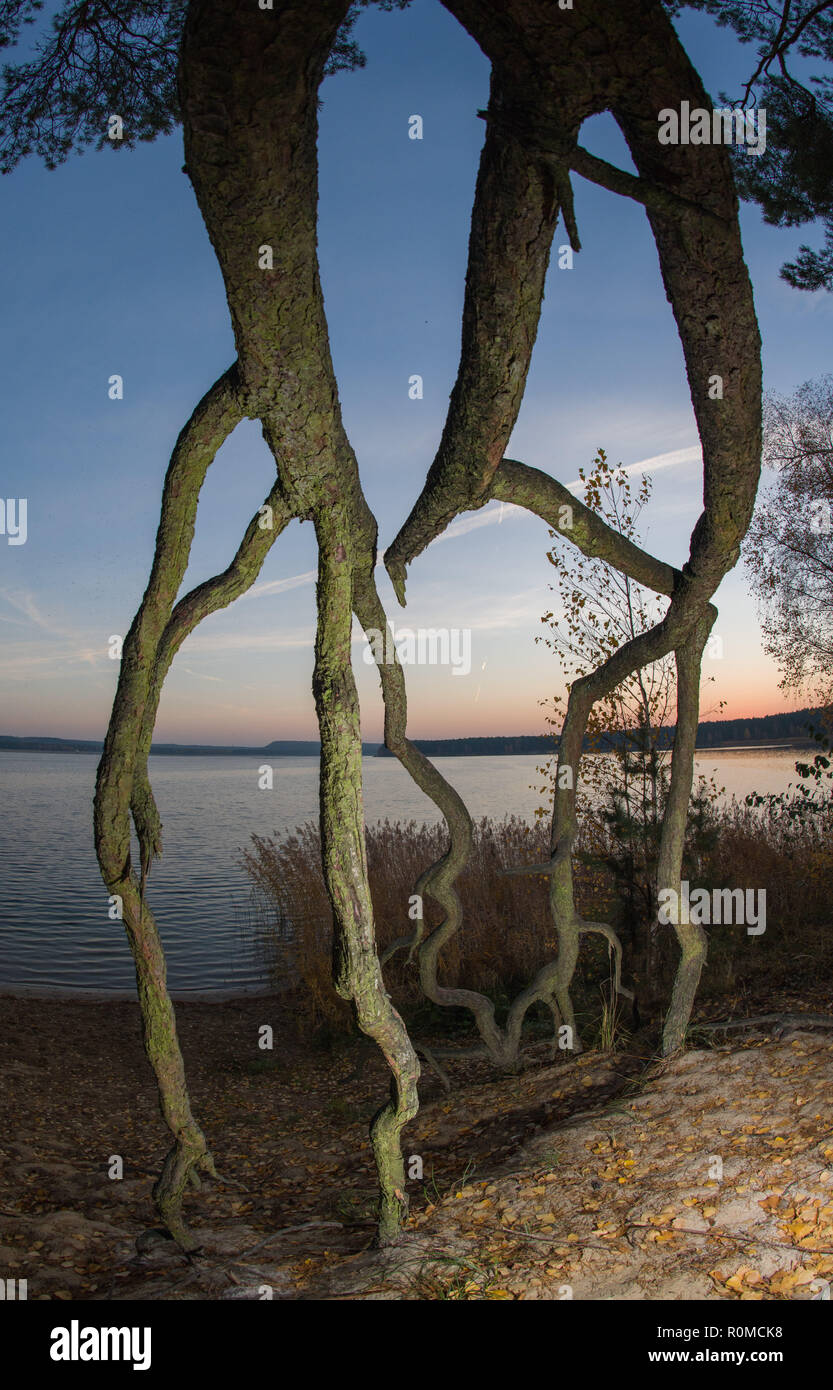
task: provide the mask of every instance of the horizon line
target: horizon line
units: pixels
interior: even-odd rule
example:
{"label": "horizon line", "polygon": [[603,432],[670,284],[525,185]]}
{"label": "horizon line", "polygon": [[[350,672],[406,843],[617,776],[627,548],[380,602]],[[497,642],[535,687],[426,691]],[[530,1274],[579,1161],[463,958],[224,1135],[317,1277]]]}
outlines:
{"label": "horizon line", "polygon": [[[172,746],[186,748],[236,748],[262,751],[277,743],[314,744],[320,746],[320,737],[292,738],[275,737],[262,744],[214,743],[185,743],[172,738],[155,740],[155,746]],[[541,731],[534,733],[504,733],[449,735],[436,736],[418,735],[409,736],[409,741],[438,743],[495,739],[544,738],[558,738],[556,734]],[[698,720],[698,727],[706,725],[777,719],[805,714],[818,714],[827,707],[822,705],[808,705],[792,710],[787,710],[764,715],[738,715],[726,718],[706,718]],[[33,741],[99,744],[103,745],[104,735],[100,738],[68,735],[30,734],[18,735],[2,732],[0,740]],[[384,737],[361,739],[363,746],[384,746]],[[676,722],[657,726],[657,730],[676,728]]]}

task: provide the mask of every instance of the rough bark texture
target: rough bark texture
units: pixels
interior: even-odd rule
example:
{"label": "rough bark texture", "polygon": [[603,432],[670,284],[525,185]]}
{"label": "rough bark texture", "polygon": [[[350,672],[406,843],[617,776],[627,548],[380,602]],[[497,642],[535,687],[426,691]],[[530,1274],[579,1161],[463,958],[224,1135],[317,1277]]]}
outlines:
{"label": "rough bark texture", "polygon": [[[167,991],[165,959],[156,925],[132,868],[130,854],[130,812],[142,727],[149,698],[158,648],[187,565],[193,535],[199,491],[208,468],[223,441],[242,417],[236,390],[236,367],[232,367],[203,398],[179,437],[167,473],[153,565],[145,596],[123,645],[118,687],[98,771],[94,804],[95,843],[100,869],[109,893],[121,898],[123,919],[134,960],[142,1014],[145,1049],[157,1079],[161,1109],[174,1141],[153,1194],[161,1215],[174,1237],[187,1247],[194,1244],[181,1218],[182,1197],[187,1181],[195,1181],[198,1169],[214,1174],[214,1166],[206,1141],[191,1111],[171,1000]],[[141,762],[137,798],[142,808],[136,821],[143,875],[159,841],[158,816],[147,781],[146,758]]]}
{"label": "rough bark texture", "polygon": [[[605,523],[600,516],[582,503],[560,482],[539,470],[514,460],[503,459],[491,482],[490,496],[495,499],[523,507],[537,514],[587,556],[606,560],[638,583],[670,597],[679,581],[680,571],[655,558]],[[563,526],[561,518],[564,508],[569,508],[569,524]]]}
{"label": "rough bark texture", "polygon": [[97,776],[94,815],[97,851],[105,884],[121,881],[130,874],[130,830],[129,813],[137,732],[143,717],[158,645],[186,570],[193,536],[199,493],[207,471],[222,443],[243,417],[237,391],[236,364],[220,378],[201,401],[180,434],[166,476],[153,565],[145,595],[123,644],[117,691]]}
{"label": "rough bark texture", "polygon": [[[466,1007],[472,1014],[481,1037],[494,1063],[502,1069],[512,1069],[517,1058],[507,1053],[503,1035],[496,1022],[494,1003],[478,991],[440,986],[437,977],[439,955],[446,942],[460,927],[463,911],[454,884],[472,849],[472,823],[468,810],[457,792],[417,747],[406,737],[407,701],[403,669],[394,650],[392,662],[386,662],[379,652],[378,663],[385,710],[385,745],[394,753],[419,787],[443,813],[451,840],[446,854],[420,876],[413,891],[420,895],[430,895],[446,913],[441,924],[425,938],[422,919],[416,921],[413,931],[393,944],[385,955],[386,960],[398,949],[408,946],[412,954],[418,950],[420,981],[425,996],[439,1005]],[[355,591],[356,614],[366,631],[385,631],[386,616],[370,576]]]}
{"label": "rough bark texture", "polygon": [[[671,782],[663,820],[657,874],[658,889],[673,888],[680,903],[682,867],[687,817],[692,788],[696,740],[699,718],[701,662],[704,648],[716,616],[713,607],[698,623],[688,640],[676,649],[677,681],[677,721],[672,758]],[[696,992],[707,953],[707,935],[700,924],[678,922],[674,925],[681,954],[663,1034],[663,1054],[668,1055],[677,1050],[684,1042]]]}
{"label": "rough bark texture", "polygon": [[[147,773],[147,761],[162,685],[180,643],[203,617],[230,602],[252,584],[272,543],[292,516],[314,520],[321,548],[315,690],[322,740],[321,776],[322,856],[336,921],[337,987],[355,1003],[359,1025],[378,1041],[393,1071],[392,1099],[374,1119],[371,1132],[381,1183],[380,1237],[394,1239],[407,1206],[399,1133],[417,1109],[418,1062],[401,1020],[384,989],[375,945],[364,849],[358,709],[350,662],[353,573],[372,576],[377,531],[360,489],[356,463],[342,426],[323,310],[316,253],[317,171],[316,163],[317,93],[326,57],[348,5],[340,0],[243,12],[233,0],[207,1],[189,9],[181,71],[187,163],[221,267],[241,359],[204,400],[180,440],[168,475],[153,572],[145,599],[125,644],[120,683],[99,775],[96,808],[97,845],[105,881],[124,900],[124,919],[136,960],[147,1050],[156,1071],[163,1111],[176,1141],[154,1192],[161,1215],[182,1245],[194,1244],[180,1215],[183,1190],[198,1166],[214,1171],[204,1140],[191,1114],[158,932],[143,897],[146,872],[161,847],[161,824]],[[244,414],[260,417],[278,467],[278,481],[266,501],[275,514],[271,530],[254,517],[231,565],[223,574],[199,586],[172,608],[187,564],[200,484],[221,440]],[[141,841],[141,882],[132,872],[129,854],[130,809]],[[260,269],[263,247],[271,248],[272,268]]]}
{"label": "rough bark texture", "polygon": [[[378,661],[385,711],[385,744],[442,812],[451,838],[446,854],[420,876],[414,892],[431,896],[445,912],[441,924],[426,936],[422,920],[416,921],[413,931],[393,943],[384,959],[403,947],[418,953],[421,988],[429,999],[442,1006],[468,1008],[492,1062],[501,1070],[512,1071],[518,1068],[523,1021],[535,1002],[546,1003],[553,1012],[556,1029],[565,1022],[573,1029],[576,1049],[580,1048],[569,998],[569,984],[577,962],[580,934],[596,931],[608,939],[615,958],[614,988],[631,998],[631,993],[621,986],[622,951],[617,935],[607,924],[583,921],[559,888],[558,903],[569,902],[569,910],[554,911],[561,949],[557,962],[548,963],[512,1003],[504,1030],[497,1026],[493,1001],[475,991],[439,985],[438,972],[442,949],[462,925],[462,907],[454,883],[471,855],[472,821],[462,799],[419,749],[406,738],[407,698],[403,672],[394,649],[393,662]],[[550,477],[515,461],[503,460],[491,483],[492,495],[532,509],[557,528],[558,510],[568,498],[574,509],[569,538],[586,554],[607,559],[635,579],[670,594],[681,576],[677,570],[655,559],[615,531]],[[366,630],[384,631],[385,615],[372,584],[357,591],[356,613]],[[512,872],[540,875],[564,874],[563,855],[555,854],[548,864],[527,866]]]}
{"label": "rough bark texture", "polygon": [[[573,787],[555,793],[548,876],[560,951],[513,1004],[505,1030],[497,1029],[491,1002],[472,991],[445,989],[436,979],[440,951],[461,920],[455,881],[471,850],[471,820],[458,794],[407,739],[405,684],[398,662],[380,664],[387,744],[446,816],[450,848],[416,885],[441,903],[445,920],[426,938],[419,923],[414,938],[424,990],[435,1002],[469,1007],[496,1062],[515,1065],[524,1013],[538,999],[574,1028],[569,988],[583,932],[601,932],[613,946],[618,984],[622,953],[610,926],[581,920],[574,907],[571,853],[575,832],[575,787],[586,721],[593,703],[633,671],[675,649],[681,681],[680,727],[661,870],[679,877],[678,853],[691,783],[691,727],[702,646],[714,616],[709,600],[737,554],[751,515],[760,458],[760,345],[741,247],[728,152],[719,146],[659,146],[657,110],[709,101],[657,0],[606,0],[561,11],[548,0],[446,0],[494,64],[471,230],[460,365],[439,450],[420,496],[385,559],[402,603],[407,566],[458,513],[496,497],[530,507],[590,555],[599,555],[671,599],[665,619],[571,688],[558,765],[574,769]],[[186,1181],[214,1165],[190,1109],[158,933],[144,901],[144,875],[161,846],[161,828],[147,774],[147,757],[163,680],[180,643],[203,616],[230,601],[253,581],[273,540],[291,517],[314,521],[319,547],[318,618],[314,688],[321,733],[322,858],[335,921],[335,980],[392,1069],[392,1094],[371,1127],[381,1187],[380,1239],[395,1239],[406,1208],[400,1134],[417,1105],[418,1062],[401,1019],[385,991],[376,950],[364,844],[359,713],[350,657],[352,613],[368,628],[387,626],[375,586],[376,528],[341,419],[317,263],[317,94],[326,58],[350,0],[276,0],[272,10],[234,0],[194,0],[188,11],[179,76],[187,168],[223,275],[239,361],[210,391],[179,438],[167,477],[154,565],[145,598],[125,642],[119,685],[96,786],[96,846],[104,880],[123,899],[125,924],[135,958],[147,1047],[174,1142],[155,1194],[170,1231],[187,1244],[180,1205]],[[561,211],[572,247],[580,246],[573,208],[570,169],[645,204],[681,341],[704,455],[704,509],[682,571],[656,560],[606,527],[555,480],[502,456],[519,412],[538,324],[551,241]],[[244,415],[260,419],[277,467],[273,533],[252,522],[230,569],[173,605],[186,569],[200,485],[221,441]],[[615,114],[639,174],[625,174],[577,147],[582,120],[604,109]],[[699,971],[698,943],[681,937],[683,957],[668,1029],[672,1041],[684,1026]],[[141,845],[141,881],[130,864],[130,810]],[[723,399],[709,399],[709,378],[723,377]],[[565,504],[573,511],[568,530],[553,513]]]}
{"label": "rough bark texture", "polygon": [[[261,529],[259,513],[254,517],[232,563],[224,573],[198,586],[177,603],[156,643],[155,654],[147,626],[143,662],[128,666],[124,688],[134,693],[137,703],[116,699],[110,729],[119,736],[125,758],[134,761],[129,803],[140,844],[141,874],[139,885],[128,863],[126,874],[106,881],[110,892],[122,897],[123,918],[135,963],[146,1051],[157,1078],[162,1113],[175,1141],[153,1192],[162,1221],[185,1249],[196,1244],[182,1218],[182,1200],[188,1181],[195,1185],[198,1169],[216,1175],[206,1141],[191,1112],[172,1002],[167,990],[165,959],[154,918],[144,899],[145,879],[153,858],[162,853],[161,823],[148,775],[148,758],[163,680],[182,641],[204,617],[226,605],[252,585],[273,542],[288,520],[274,489],[265,502],[273,507],[273,528]],[[163,508],[155,566],[162,589],[173,568],[185,569],[193,528],[192,516],[187,548],[170,546],[171,516]],[[96,845],[103,874],[110,849],[106,819],[108,804],[112,804],[112,761],[106,768],[102,759],[96,799],[97,833]],[[192,474],[193,502],[200,485]],[[157,621],[164,607],[158,604],[154,610]]]}
{"label": "rough bark texture", "polygon": [[[373,1121],[371,1134],[381,1185],[380,1240],[395,1239],[407,1204],[400,1145],[401,1129],[416,1112],[419,1063],[404,1026],[384,988],[376,948],[365,857],[361,781],[361,743],[357,698],[349,658],[354,585],[371,583],[376,556],[376,526],[362,493],[355,458],[342,424],[317,263],[317,94],[327,53],[348,7],[342,0],[280,5],[268,12],[242,7],[233,0],[200,0],[189,13],[183,46],[181,81],[187,166],[224,278],[240,361],[241,392],[249,411],[260,418],[277,466],[280,489],[291,513],[314,521],[319,544],[318,625],[314,687],[321,737],[321,826],[324,873],[334,914],[336,978],[340,993],[353,1001],[359,1026],[378,1043],[392,1071],[392,1096]],[[258,252],[265,246],[272,248],[273,269],[260,269]]]}
{"label": "rough bark texture", "polygon": [[148,759],[163,685],[171,664],[183,641],[206,616],[227,606],[252,586],[259,574],[268,552],[291,518],[276,483],[262,505],[270,509],[272,526],[263,526],[261,508],[253,517],[233,560],[224,572],[197,586],[178,601],[162,633],[153,666],[136,753],[130,807],[141,849],[141,889],[143,897],[145,880],[153,859],[162,853],[162,827],[148,775]]}
{"label": "rough bark texture", "polygon": [[[710,611],[710,600],[724,574],[734,565],[751,516],[760,469],[761,417],[760,339],[739,234],[736,197],[727,150],[720,146],[661,146],[657,138],[659,109],[688,100],[692,107],[711,105],[701,82],[657,0],[606,0],[562,12],[543,0],[508,0],[497,9],[481,0],[446,0],[446,7],[459,18],[490,58],[503,89],[523,96],[513,105],[490,102],[489,133],[550,170],[560,196],[573,245],[578,232],[570,218],[569,169],[644,203],[658,251],[663,280],[680,335],[704,461],[704,511],[692,535],[690,558],[680,573],[620,539],[612,543],[595,520],[553,479],[500,456],[516,418],[507,411],[487,441],[475,424],[457,443],[459,464],[453,475],[436,461],[408,520],[385,558],[402,599],[406,566],[459,511],[481,506],[490,495],[532,508],[589,554],[600,555],[673,600],[663,622],[616,653],[600,670],[573,684],[561,740],[558,768],[571,767],[573,784],[555,792],[551,838],[550,901],[559,941],[558,960],[546,966],[516,1005],[551,989],[564,1023],[575,1027],[569,991],[582,931],[611,929],[581,921],[575,907],[571,852],[576,833],[575,803],[582,743],[592,705],[630,673],[687,643]],[[613,113],[628,143],[639,176],[628,175],[579,149],[576,135],[583,119],[604,109]],[[508,376],[517,362],[508,336],[481,344]],[[482,218],[498,215],[504,191],[483,186]],[[514,270],[509,253],[489,267],[497,284],[508,284]],[[570,532],[559,526],[553,509],[570,506],[576,522]],[[722,377],[722,399],[709,397],[710,378]],[[462,370],[454,392],[463,397],[467,388]],[[689,957],[684,955],[680,972],[690,979]],[[466,860],[461,848],[455,859],[455,874]],[[476,283],[476,267],[469,265],[469,284]],[[469,255],[480,254],[473,240]]]}
{"label": "rough bark texture", "polygon": [[552,238],[560,211],[557,186],[548,165],[527,152],[522,141],[506,131],[512,113],[525,105],[525,89],[496,65],[492,75],[487,133],[482,152],[472,214],[459,367],[439,448],[420,498],[386,554],[385,563],[398,596],[403,605],[406,567],[462,510],[483,504],[520,408],[537,331]]}
{"label": "rough bark texture", "polygon": [[375,942],[373,911],[368,882],[364,830],[359,709],[351,662],[353,567],[345,518],[336,512],[316,519],[319,546],[318,621],[313,686],[321,733],[320,807],[324,873],[336,925],[334,944],[334,979],[339,994],[354,1002],[359,1027],[379,1045],[392,1072],[391,1101],[374,1116],[371,1133],[381,1190],[379,1237],[383,1244],[396,1239],[408,1205],[400,1136],[402,1128],[418,1111],[419,1063],[402,1020],[386,992]]}

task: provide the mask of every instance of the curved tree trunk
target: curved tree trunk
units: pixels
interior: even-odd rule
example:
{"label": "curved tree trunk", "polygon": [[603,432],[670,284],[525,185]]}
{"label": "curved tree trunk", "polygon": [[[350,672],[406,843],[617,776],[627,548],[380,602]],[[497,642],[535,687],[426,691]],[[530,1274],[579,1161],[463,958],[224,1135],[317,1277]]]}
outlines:
{"label": "curved tree trunk", "polygon": [[[490,58],[495,72],[484,162],[504,144],[519,168],[523,150],[527,169],[549,169],[573,247],[578,247],[569,170],[644,203],[658,251],[663,279],[679,331],[704,457],[704,511],[692,536],[691,555],[681,574],[618,538],[608,549],[624,572],[674,597],[665,621],[572,687],[559,755],[559,770],[570,768],[572,787],[557,785],[553,810],[550,900],[559,941],[559,960],[546,966],[515,1004],[521,1016],[528,1001],[551,989],[565,1023],[575,1027],[569,990],[583,930],[611,929],[581,921],[575,909],[571,854],[576,833],[575,794],[584,733],[592,704],[630,672],[688,642],[724,574],[735,564],[752,512],[760,469],[761,425],[760,337],[739,236],[737,201],[728,154],[722,146],[660,146],[656,113],[685,99],[694,107],[712,104],[658,0],[598,0],[590,14],[581,6],[556,12],[548,0],[508,0],[498,8],[481,0],[444,0]],[[477,401],[477,390],[463,366],[477,344],[472,341],[461,365],[440,450],[408,520],[385,557],[401,601],[408,563],[461,511],[481,506],[490,495],[518,502],[547,517],[558,497],[579,524],[556,527],[588,554],[603,553],[608,543],[595,520],[551,478],[501,457],[513,412],[464,411],[460,403]],[[584,118],[605,110],[611,111],[627,139],[639,176],[628,175],[579,148],[578,131]],[[472,237],[466,295],[476,341],[478,271],[484,266],[499,288],[512,281],[514,252],[487,251]],[[508,314],[499,334],[492,327],[485,349],[508,381],[519,363],[525,379],[530,354],[518,353]],[[514,188],[509,176],[501,183],[483,179],[478,186],[480,220],[500,219]],[[458,911],[451,900],[439,941]],[[716,376],[723,382],[719,401],[708,388]],[[544,279],[533,279],[539,308]],[[512,101],[496,100],[496,92],[512,93]]]}
{"label": "curved tree trunk", "polygon": [[[156,1074],[162,1113],[175,1141],[152,1193],[163,1222],[185,1249],[196,1244],[182,1217],[182,1201],[187,1182],[197,1185],[197,1170],[217,1175],[204,1137],[191,1111],[172,1002],[167,991],[165,958],[155,921],[144,899],[145,878],[154,857],[162,854],[161,823],[149,779],[147,764],[161,690],[168,669],[183,640],[204,617],[231,602],[254,583],[269,549],[288,520],[274,489],[266,501],[273,509],[273,528],[260,528],[260,512],[254,517],[231,565],[223,574],[198,586],[177,603],[157,642],[149,680],[143,666],[144,700],[131,708],[125,698],[114,710],[110,728],[121,718],[122,750],[134,759],[130,806],[140,844],[141,876],[138,889],[133,871],[107,885],[121,897],[124,922],[135,963],[146,1053]],[[116,762],[111,761],[100,775],[101,792],[96,805],[97,813],[105,816]],[[170,503],[164,503],[160,537],[170,535]],[[109,842],[99,834],[96,847],[104,865]],[[165,569],[164,547],[157,551],[157,569]],[[199,484],[191,479],[195,503]],[[139,678],[133,667],[134,692]]]}
{"label": "curved tree trunk", "polygon": [[337,511],[316,518],[319,545],[318,620],[313,686],[321,733],[320,803],[323,867],[334,916],[334,980],[339,993],[354,1004],[358,1025],[381,1048],[392,1074],[392,1099],[373,1118],[371,1134],[381,1191],[379,1234],[381,1244],[396,1240],[408,1208],[400,1137],[403,1126],[418,1113],[419,1063],[404,1024],[386,992],[376,948],[373,913],[367,874],[362,787],[362,752],[358,702],[351,662],[353,595],[353,564],[343,538],[350,530]]}
{"label": "curved tree trunk", "polygon": [[[468,811],[458,793],[406,735],[407,699],[403,670],[394,649],[392,662],[385,661],[383,653],[377,657],[385,710],[385,744],[443,814],[450,837],[449,849],[444,856],[421,875],[413,890],[419,895],[429,894],[446,913],[441,924],[425,938],[423,920],[417,920],[411,933],[390,946],[385,959],[404,946],[418,952],[421,989],[428,999],[441,1006],[466,1008],[471,1012],[480,1036],[496,1066],[503,1070],[514,1070],[518,1054],[507,1051],[505,1039],[495,1020],[495,1007],[491,1000],[476,991],[440,986],[437,976],[440,949],[460,927],[463,910],[454,885],[471,852],[472,824]],[[354,602],[356,614],[366,631],[386,632],[386,617],[371,575],[357,585]]]}
{"label": "curved tree trunk", "polygon": [[[335,974],[338,991],[354,1003],[359,1026],[378,1043],[392,1072],[392,1099],[376,1116],[370,1129],[381,1188],[379,1236],[384,1243],[397,1237],[407,1205],[399,1135],[418,1107],[419,1063],[402,1021],[385,990],[376,949],[364,843],[359,712],[350,656],[354,587],[372,574],[376,556],[376,525],[362,493],[355,457],[343,428],[331,357],[317,262],[317,95],[326,57],[348,8],[347,0],[317,0],[302,7],[278,3],[272,12],[241,6],[234,0],[200,0],[188,11],[180,73],[187,167],[223,274],[239,354],[241,390],[249,411],[260,418],[277,466],[280,490],[291,513],[314,521],[319,547],[318,618],[314,688],[321,739],[321,836],[324,873],[335,919]],[[269,264],[260,266],[264,246]]]}
{"label": "curved tree trunk", "polygon": [[489,487],[519,413],[537,332],[552,239],[560,212],[559,193],[550,169],[506,128],[526,100],[524,86],[497,64],[492,73],[486,138],[482,150],[471,221],[459,367],[439,448],[418,501],[385,555],[385,563],[400,602],[404,604],[406,567],[460,512],[489,501]]}
{"label": "curved tree trunk", "polygon": [[[178,645],[198,620],[250,584],[271,542],[248,533],[230,569],[173,606],[187,563],[199,486],[221,440],[244,414],[260,419],[279,474],[272,496],[281,517],[314,521],[320,549],[315,694],[321,732],[322,856],[336,923],[336,975],[341,993],[354,1000],[360,1025],[379,1042],[393,1073],[393,1095],[371,1130],[382,1189],[381,1238],[394,1238],[406,1208],[399,1133],[415,1110],[418,1064],[403,1025],[385,990],[376,953],[364,850],[358,705],[350,660],[351,613],[383,631],[386,625],[373,580],[377,536],[340,415],[317,264],[317,93],[327,56],[350,0],[277,0],[271,10],[233,0],[192,0],[186,22],[179,77],[187,167],[224,279],[240,363],[212,389],[181,436],[168,474],[154,566],[145,598],[125,643],[119,687],[98,776],[95,815],[99,863],[110,892],[120,894],[136,965],[148,1049],[174,1142],[156,1198],[170,1228],[185,1241],[180,1202],[187,1177],[214,1166],[189,1107],[159,936],[143,900],[144,876],[162,841],[147,774],[147,756],[162,681]],[[688,702],[712,595],[736,557],[751,514],[760,462],[760,343],[741,249],[729,156],[721,147],[660,147],[656,111],[681,100],[709,101],[657,0],[598,0],[592,11],[554,10],[550,0],[446,0],[495,64],[472,223],[460,366],[440,447],[421,494],[386,559],[401,602],[408,564],[457,514],[504,492],[546,516],[561,485],[502,457],[521,403],[538,322],[552,234],[562,209],[572,247],[579,250],[569,170],[645,203],[681,340],[704,454],[704,509],[682,572],[662,564],[601,526],[571,498],[576,543],[587,553],[609,553],[624,570],[672,597],[665,620],[571,688],[558,765],[576,772],[592,703],[640,665],[678,649]],[[491,1003],[472,991],[448,991],[437,984],[438,952],[460,923],[460,906],[454,885],[471,847],[471,819],[456,793],[406,739],[403,673],[381,668],[389,745],[443,811],[452,837],[449,852],[419,880],[446,911],[441,927],[418,942],[423,986],[438,1003],[466,1003],[500,1064],[514,1065],[525,1012],[539,998],[574,1027],[569,989],[582,932],[601,931],[621,956],[611,928],[579,919],[574,902],[571,853],[575,832],[575,785],[556,791],[548,877],[560,951],[513,1004],[504,1034],[496,1027]],[[577,147],[581,122],[602,109],[613,112],[629,144],[639,176],[616,170]],[[674,868],[686,773],[690,704],[684,702],[673,813],[668,821],[663,872]],[[682,1017],[697,954],[685,946],[676,1019]],[[140,838],[142,876],[138,885],[130,863],[130,810]],[[714,374],[724,379],[719,406],[707,391]]]}
{"label": "curved tree trunk", "polygon": [[[156,1077],[162,1113],[174,1140],[153,1194],[164,1223],[184,1247],[195,1244],[181,1218],[181,1201],[187,1181],[196,1182],[198,1169],[214,1175],[214,1165],[205,1138],[191,1111],[172,1003],[167,990],[165,957],[156,925],[132,868],[130,852],[130,812],[139,744],[158,648],[188,562],[200,487],[218,448],[242,417],[236,391],[236,367],[232,367],[209,391],[181,433],[168,468],[152,572],[142,603],[123,645],[118,687],[97,775],[94,809],[95,845],[101,873],[109,893],[121,900],[122,917],[135,964],[146,1052]],[[143,873],[158,845],[158,818],[154,807],[152,816],[137,819]]]}
{"label": "curved tree trunk", "polygon": [[136,750],[130,808],[141,848],[141,894],[153,859],[162,853],[162,827],[148,775],[148,760],[163,685],[174,658],[184,640],[205,617],[229,605],[255,582],[270,548],[291,519],[276,483],[263,503],[272,524],[266,527],[262,523],[262,508],[252,519],[235,556],[226,571],[199,585],[178,601],[160,637],[152,671]]}
{"label": "curved tree trunk", "polygon": [[[679,905],[681,896],[681,878],[686,826],[693,782],[694,759],[699,717],[700,682],[702,655],[716,615],[713,610],[700,621],[688,641],[677,648],[676,657],[678,678],[677,697],[677,722],[672,757],[671,783],[663,819],[657,873],[657,889],[674,889]],[[664,1027],[662,1049],[664,1056],[673,1053],[683,1045],[707,951],[708,941],[702,925],[677,921],[675,929],[681,952],[670,1005]]]}

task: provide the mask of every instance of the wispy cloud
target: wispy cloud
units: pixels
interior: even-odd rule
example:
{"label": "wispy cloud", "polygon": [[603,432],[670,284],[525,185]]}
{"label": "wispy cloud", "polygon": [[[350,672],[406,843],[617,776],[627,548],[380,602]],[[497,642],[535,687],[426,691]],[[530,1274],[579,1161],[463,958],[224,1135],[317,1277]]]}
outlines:
{"label": "wispy cloud", "polygon": [[[108,660],[106,645],[45,615],[30,589],[0,589],[0,597],[11,611],[0,614],[0,623],[37,629],[31,640],[4,644],[3,675],[12,680],[23,680],[37,673],[40,678],[63,677],[68,667],[80,665],[101,666]],[[314,633],[310,628],[291,632],[260,631],[250,632],[199,631],[186,640],[190,656],[217,656],[247,652],[273,652],[312,648]],[[528,620],[529,606],[539,596],[535,593],[508,596],[499,606],[491,605],[488,616],[472,612],[468,622],[459,614],[455,624],[484,632],[514,627]],[[453,540],[476,530],[531,516],[526,509],[507,503],[495,502],[455,520],[433,543]],[[646,472],[652,475],[662,470],[699,462],[701,455],[700,445],[690,445],[634,462],[624,470],[630,475]],[[317,571],[311,570],[256,585],[241,597],[241,601],[281,594],[315,584]],[[223,678],[182,666],[181,670],[187,675],[215,683],[226,683]],[[575,494],[583,488],[580,478],[565,485]],[[364,635],[356,623],[352,640],[364,643]],[[414,614],[408,626],[420,625]]]}
{"label": "wispy cloud", "polygon": [[196,678],[218,683],[225,683],[221,678],[194,671],[193,669],[186,667],[180,668],[187,674]]}
{"label": "wispy cloud", "polygon": [[106,652],[75,646],[71,639],[50,641],[4,643],[2,665],[0,675],[3,679],[26,681],[36,674],[42,680],[51,679],[65,681],[70,668],[82,665],[104,665],[108,660]]}
{"label": "wispy cloud", "polygon": [[[532,515],[527,509],[509,503],[493,502],[478,511],[452,522],[433,544],[455,539],[481,528],[502,524],[506,520],[514,520]],[[629,476],[646,472],[652,474],[667,468],[700,461],[702,456],[701,445],[692,445],[638,461],[623,469]],[[576,479],[564,485],[575,494],[583,488],[582,479]]]}
{"label": "wispy cloud", "polygon": [[317,577],[317,573],[314,569],[306,572],[292,576],[255,585],[240,597],[240,601],[259,598],[289,591],[314,583]]}
{"label": "wispy cloud", "polygon": [[311,628],[302,632],[287,633],[265,631],[197,633],[186,639],[188,652],[193,655],[199,654],[248,651],[273,651],[300,648],[313,648],[314,634]]}
{"label": "wispy cloud", "polygon": [[[0,594],[13,610],[22,614],[30,623],[47,632],[63,634],[63,629],[57,627],[42,614],[35,598],[31,591],[22,589],[18,590],[2,589]],[[14,619],[8,621],[20,621]]]}
{"label": "wispy cloud", "polygon": [[[509,629],[515,631],[528,625],[532,615],[536,615],[541,602],[541,588],[536,586],[527,590],[502,596],[491,601],[485,614],[472,598],[464,599],[454,610],[453,620],[449,621],[447,609],[439,618],[426,618],[426,610],[431,606],[429,602],[423,602],[418,609],[409,609],[407,619],[400,616],[391,619],[395,637],[408,632],[446,629],[450,627],[484,633]],[[354,617],[351,642],[365,647],[368,639]]]}
{"label": "wispy cloud", "polygon": [[[702,447],[698,444],[688,446],[642,460],[627,467],[624,472],[631,474],[645,472],[653,473],[665,468],[688,463],[701,462],[702,458]],[[568,484],[572,488],[578,484]]]}
{"label": "wispy cloud", "polygon": [[531,515],[527,510],[513,504],[493,503],[472,514],[461,518],[451,523],[441,535],[437,537],[433,544],[455,539],[481,528],[499,524],[504,520]]}
{"label": "wispy cloud", "polygon": [[[456,519],[431,543],[435,545],[459,538],[476,530],[531,516],[528,510],[513,504],[495,501],[476,511]],[[702,456],[700,445],[691,445],[640,460],[623,469],[629,476],[646,472],[653,474],[664,469],[700,461]],[[315,582],[318,574],[312,570],[300,574],[254,586],[242,599],[263,597],[269,594],[281,593]],[[579,478],[564,485],[575,494],[584,486]],[[381,555],[376,568],[384,566]]]}
{"label": "wispy cloud", "polygon": [[29,631],[30,636],[14,641],[3,641],[2,675],[11,680],[24,680],[36,673],[40,679],[56,678],[65,679],[68,668],[80,665],[96,665],[108,661],[107,645],[95,641],[88,631],[84,632],[50,618],[43,613],[35,595],[27,589],[1,589],[0,597],[11,609],[14,616],[0,613],[0,621]]}

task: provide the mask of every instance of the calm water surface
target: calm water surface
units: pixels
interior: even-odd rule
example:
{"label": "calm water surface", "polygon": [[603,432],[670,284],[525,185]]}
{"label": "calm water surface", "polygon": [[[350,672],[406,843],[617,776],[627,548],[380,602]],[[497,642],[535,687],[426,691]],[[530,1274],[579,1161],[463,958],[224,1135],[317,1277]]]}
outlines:
{"label": "calm water surface", "polygon": [[[148,888],[167,954],[169,987],[179,994],[262,988],[266,982],[250,926],[250,884],[238,860],[253,834],[283,833],[318,815],[317,758],[275,758],[273,790],[258,789],[259,757],[152,757],[150,773],[163,822],[164,855],[153,867]],[[91,815],[97,756],[0,751],[0,987],[41,992],[131,992],[136,988],[132,960],[121,923],[108,920],[106,894],[93,852]],[[532,821],[542,800],[536,770],[540,755],[440,759],[440,768],[465,799],[474,818],[515,814]],[[794,775],[796,752],[779,749],[712,753],[697,758],[697,772],[710,776],[731,795],[783,790]],[[438,821],[434,804],[423,798],[394,758],[368,758],[364,765],[366,819]]]}

